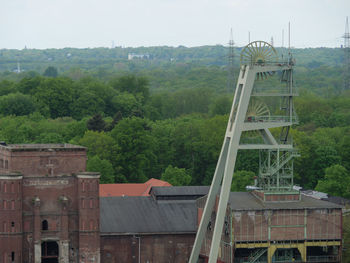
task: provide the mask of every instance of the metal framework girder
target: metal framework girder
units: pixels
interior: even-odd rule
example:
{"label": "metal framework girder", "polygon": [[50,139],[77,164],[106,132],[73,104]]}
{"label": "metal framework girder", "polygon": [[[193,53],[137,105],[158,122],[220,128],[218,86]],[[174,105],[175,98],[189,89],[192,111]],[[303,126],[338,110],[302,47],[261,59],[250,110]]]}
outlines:
{"label": "metal framework girder", "polygon": [[[281,118],[279,117],[272,119],[256,119],[252,122],[246,122],[246,116],[250,99],[257,74],[265,72],[270,73],[291,69],[292,65],[286,63],[276,64],[263,64],[243,65],[240,70],[230,115],[223,144],[206,203],[203,212],[190,258],[188,263],[196,263],[198,259],[200,250],[214,206],[216,198],[221,187],[220,195],[214,229],[211,241],[208,263],[216,263],[220,244],[231,185],[238,149],[254,149],[291,150],[292,146],[287,144],[282,146],[270,138],[268,129],[293,125],[296,119],[292,115]],[[243,131],[252,131],[254,130],[264,130],[266,134],[262,134],[266,144],[258,145],[240,145],[240,139]]]}
{"label": "metal framework girder", "polygon": [[289,150],[293,149],[293,146],[288,144],[284,145],[276,145],[258,144],[241,144],[240,146],[239,144],[239,149],[244,150],[248,150],[265,149],[276,149],[285,150],[283,149]]}
{"label": "metal framework girder", "polygon": [[252,68],[255,72],[256,73],[271,72],[275,72],[283,70],[288,70],[292,68],[291,65],[287,64],[276,64],[276,63],[272,65],[264,64],[260,65],[258,64],[251,66],[251,70]]}
{"label": "metal framework girder", "polygon": [[268,128],[266,129],[282,127],[287,126],[291,126],[295,124],[295,122],[261,122],[253,123],[245,122],[242,129],[243,131],[247,131],[258,130]]}

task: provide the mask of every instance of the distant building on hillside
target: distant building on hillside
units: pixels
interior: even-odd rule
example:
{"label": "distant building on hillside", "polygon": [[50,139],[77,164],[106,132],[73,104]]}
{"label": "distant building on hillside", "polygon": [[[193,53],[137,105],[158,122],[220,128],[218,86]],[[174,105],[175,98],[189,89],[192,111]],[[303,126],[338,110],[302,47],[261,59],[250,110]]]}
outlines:
{"label": "distant building on hillside", "polygon": [[139,59],[150,59],[150,55],[148,54],[143,54],[129,53],[128,56],[128,60]]}

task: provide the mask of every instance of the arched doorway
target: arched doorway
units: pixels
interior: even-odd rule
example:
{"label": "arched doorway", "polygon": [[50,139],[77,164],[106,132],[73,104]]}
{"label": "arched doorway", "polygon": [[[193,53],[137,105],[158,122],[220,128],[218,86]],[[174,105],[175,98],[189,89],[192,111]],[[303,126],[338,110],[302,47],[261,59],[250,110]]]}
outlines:
{"label": "arched doorway", "polygon": [[58,263],[59,249],[57,242],[53,241],[46,241],[48,242],[43,242],[41,246],[42,261],[40,262],[45,263]]}

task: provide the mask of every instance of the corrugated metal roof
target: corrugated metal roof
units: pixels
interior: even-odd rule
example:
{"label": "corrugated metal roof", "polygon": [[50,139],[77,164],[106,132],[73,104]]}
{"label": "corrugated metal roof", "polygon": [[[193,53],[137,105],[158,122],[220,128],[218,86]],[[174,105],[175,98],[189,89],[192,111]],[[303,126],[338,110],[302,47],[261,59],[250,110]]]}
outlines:
{"label": "corrugated metal roof", "polygon": [[152,194],[156,196],[179,196],[183,195],[187,196],[194,195],[196,196],[205,195],[209,192],[210,187],[208,186],[175,186],[167,188],[161,187],[152,187],[150,194]]}
{"label": "corrugated metal roof", "polygon": [[145,197],[100,197],[100,221],[101,233],[107,234],[116,233],[120,234],[131,233],[177,233],[196,232],[197,210],[195,201],[156,201],[151,197]]}
{"label": "corrugated metal roof", "polygon": [[306,208],[311,209],[317,209],[338,208],[342,208],[342,206],[329,202],[317,199],[303,195],[301,195],[301,200],[299,201],[285,202],[287,201],[279,202],[263,202],[258,198],[249,192],[231,192],[229,199],[230,206],[232,210],[261,210],[268,209],[272,210],[279,209],[302,209]]}

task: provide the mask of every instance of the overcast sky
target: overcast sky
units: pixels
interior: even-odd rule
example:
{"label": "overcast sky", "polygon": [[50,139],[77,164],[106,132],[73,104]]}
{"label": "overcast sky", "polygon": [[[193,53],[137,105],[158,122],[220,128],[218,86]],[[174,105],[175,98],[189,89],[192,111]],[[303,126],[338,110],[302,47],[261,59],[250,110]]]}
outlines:
{"label": "overcast sky", "polygon": [[346,16],[350,16],[350,0],[215,0],[0,0],[0,48],[37,48],[41,49],[50,48],[76,47],[80,48],[95,47],[111,47],[113,41],[116,46],[128,47],[169,45],[167,46],[195,46],[220,44],[227,45],[232,27],[234,39],[237,46],[242,46],[248,43],[248,33],[250,30],[251,40],[264,40],[269,42],[273,36],[275,46],[281,46],[282,40],[282,29],[284,29],[284,44],[287,45],[288,22],[291,21],[291,45],[295,47],[334,47],[339,46],[344,42],[341,37],[344,33]]}

